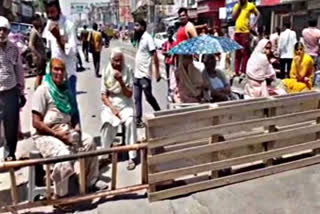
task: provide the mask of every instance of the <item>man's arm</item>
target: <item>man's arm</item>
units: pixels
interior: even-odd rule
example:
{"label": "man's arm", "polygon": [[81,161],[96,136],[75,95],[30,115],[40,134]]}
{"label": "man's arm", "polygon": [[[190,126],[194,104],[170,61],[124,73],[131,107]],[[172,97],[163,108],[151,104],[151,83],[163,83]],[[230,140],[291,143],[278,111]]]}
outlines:
{"label": "man's arm", "polygon": [[[24,71],[22,64],[21,58],[20,54],[17,54],[17,59],[16,63],[17,62],[15,66],[14,67],[15,74],[16,76],[17,84],[19,92],[20,97],[21,96],[24,95],[25,84]],[[19,51],[17,50],[16,50],[17,52]]]}
{"label": "man's arm", "polygon": [[159,61],[158,57],[157,52],[155,49],[154,51],[152,51],[153,58],[155,66],[155,76],[158,83],[161,79],[159,67]]}
{"label": "man's arm", "polygon": [[109,92],[107,92],[102,94],[101,95],[101,99],[104,104],[105,105],[111,109],[112,113],[120,119],[121,119],[120,116],[120,111],[115,107],[114,107],[109,98]]}
{"label": "man's arm", "polygon": [[190,22],[189,22],[186,27],[187,33],[187,35],[190,37],[188,38],[193,38],[198,36],[197,33],[195,26]]}
{"label": "man's arm", "polygon": [[254,22],[251,27],[251,29],[254,29],[257,25],[259,19],[261,15],[259,11],[255,6],[253,12],[254,13],[256,17],[255,18]]}

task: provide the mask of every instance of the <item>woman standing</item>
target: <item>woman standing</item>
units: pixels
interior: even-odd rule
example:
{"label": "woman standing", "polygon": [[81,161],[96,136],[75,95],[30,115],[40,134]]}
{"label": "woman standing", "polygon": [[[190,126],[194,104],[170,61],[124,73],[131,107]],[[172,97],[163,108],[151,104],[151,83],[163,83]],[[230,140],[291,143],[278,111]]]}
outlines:
{"label": "woman standing", "polygon": [[305,53],[305,49],[303,44],[301,42],[297,42],[295,45],[294,50],[295,50],[294,57],[291,68],[290,73],[290,78],[288,79],[284,79],[283,82],[285,85],[288,93],[295,93],[307,90],[311,90],[312,86],[313,86],[314,70],[314,62],[312,58],[312,57]]}
{"label": "woman standing", "polygon": [[262,39],[258,44],[255,49],[253,53],[249,59],[246,72],[248,80],[245,86],[245,97],[248,98],[265,97],[269,96],[266,80],[270,78],[275,80],[275,72],[270,62],[270,58],[272,54],[271,50],[272,46],[270,41],[266,39]]}

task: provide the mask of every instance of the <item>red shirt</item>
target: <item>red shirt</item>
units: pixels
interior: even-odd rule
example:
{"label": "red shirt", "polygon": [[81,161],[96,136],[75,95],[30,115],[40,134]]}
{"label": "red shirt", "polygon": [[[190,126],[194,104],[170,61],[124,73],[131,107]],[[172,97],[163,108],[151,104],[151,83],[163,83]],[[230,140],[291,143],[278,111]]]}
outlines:
{"label": "red shirt", "polygon": [[[163,53],[167,53],[174,47],[175,43],[174,41],[170,42],[168,41],[170,40],[166,41],[163,45],[162,49]],[[165,59],[165,63],[168,64],[172,65],[173,63],[173,56],[166,56]]]}
{"label": "red shirt", "polygon": [[187,25],[184,26],[179,28],[178,32],[177,32],[175,45],[177,45],[184,41],[189,39],[189,38],[186,32],[186,27]]}

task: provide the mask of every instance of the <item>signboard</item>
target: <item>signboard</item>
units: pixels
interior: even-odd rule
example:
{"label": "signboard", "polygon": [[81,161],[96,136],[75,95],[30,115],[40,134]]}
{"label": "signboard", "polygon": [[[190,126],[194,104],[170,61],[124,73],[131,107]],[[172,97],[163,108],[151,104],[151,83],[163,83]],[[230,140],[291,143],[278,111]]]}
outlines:
{"label": "signboard", "polygon": [[239,0],[226,0],[226,7],[227,19],[230,20],[232,19],[232,16],[233,8],[238,1]]}
{"label": "signboard", "polygon": [[219,19],[226,19],[227,17],[227,12],[226,7],[222,7],[220,8],[219,9]]}
{"label": "signboard", "polygon": [[280,0],[261,0],[261,5],[264,6],[271,6],[275,5],[280,4]]}
{"label": "signboard", "polygon": [[21,4],[21,7],[22,15],[26,17],[32,17],[33,15],[33,10],[31,6],[25,4]]}
{"label": "signboard", "polygon": [[89,7],[88,3],[71,3],[71,14],[76,14],[87,13],[89,11]]}

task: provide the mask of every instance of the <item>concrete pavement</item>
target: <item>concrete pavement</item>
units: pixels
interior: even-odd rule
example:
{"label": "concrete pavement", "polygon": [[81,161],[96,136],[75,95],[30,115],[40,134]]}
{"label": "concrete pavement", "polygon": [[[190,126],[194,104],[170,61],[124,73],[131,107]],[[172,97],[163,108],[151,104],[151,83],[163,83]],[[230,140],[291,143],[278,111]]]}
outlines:
{"label": "concrete pavement", "polygon": [[[213,213],[218,214],[314,214],[319,213],[320,203],[317,199],[320,195],[320,165],[313,166],[241,183],[197,193],[183,197],[153,203],[149,203],[144,192],[126,197],[122,198],[119,197],[95,203],[91,207],[87,206],[74,213],[106,213],[110,214],[115,213],[120,214],[124,213],[137,214],[205,214]],[[89,68],[84,72],[78,73],[78,99],[80,106],[82,125],[85,131],[98,139],[99,133],[101,104],[99,95],[100,79],[97,79],[92,68],[92,63],[84,65]],[[136,171],[128,172],[125,168],[127,163],[121,162],[119,168],[119,187],[136,183],[140,181],[140,172],[139,167]],[[30,131],[30,114],[33,79],[27,79],[27,92],[28,102],[22,113],[23,113],[22,127],[24,131]],[[8,201],[9,185],[8,175],[4,173],[0,175],[0,206]],[[162,108],[166,108],[166,82],[162,81],[159,83],[154,83],[154,92]],[[131,49],[130,44],[113,41],[111,47],[120,46],[124,48],[126,52],[126,62],[132,66],[134,62],[134,49]],[[26,194],[27,169],[17,171],[22,196],[25,200]],[[26,211],[29,213],[55,213],[52,207],[46,207],[29,210]],[[104,50],[102,61],[102,65],[106,65],[108,61],[109,50]],[[20,143],[19,151],[26,151],[31,142],[26,141],[26,143]],[[106,169],[106,171],[103,175],[105,179],[110,181],[110,170]],[[146,113],[153,111],[146,102],[144,108]],[[140,138],[144,132],[140,130]]]}

